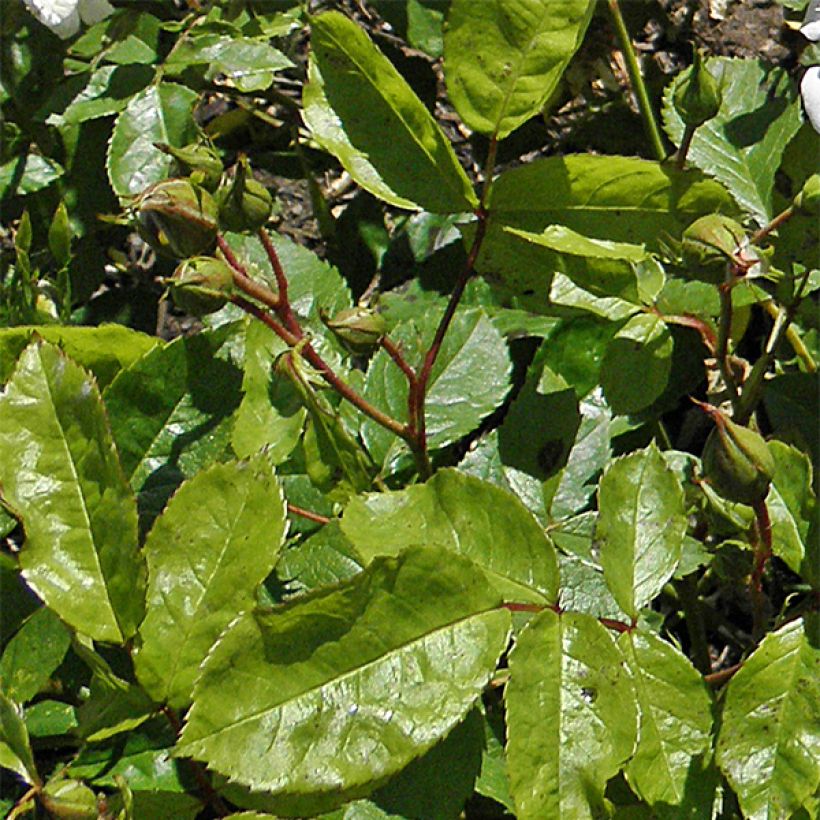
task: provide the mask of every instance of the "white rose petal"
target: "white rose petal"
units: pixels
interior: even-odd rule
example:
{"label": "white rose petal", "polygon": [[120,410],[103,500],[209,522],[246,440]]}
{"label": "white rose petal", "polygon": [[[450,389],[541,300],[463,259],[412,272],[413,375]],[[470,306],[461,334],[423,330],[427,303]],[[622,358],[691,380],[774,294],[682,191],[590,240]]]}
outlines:
{"label": "white rose petal", "polygon": [[114,12],[114,8],[105,0],[24,0],[25,4],[34,16],[57,35],[63,39],[68,39],[77,33],[80,28],[81,21],[89,25],[98,22]]}
{"label": "white rose petal", "polygon": [[820,66],[812,66],[805,73],[801,81],[800,89],[806,115],[816,131],[820,134]]}
{"label": "white rose petal", "polygon": [[800,31],[808,40],[815,42],[820,40],[820,0],[810,0]]}

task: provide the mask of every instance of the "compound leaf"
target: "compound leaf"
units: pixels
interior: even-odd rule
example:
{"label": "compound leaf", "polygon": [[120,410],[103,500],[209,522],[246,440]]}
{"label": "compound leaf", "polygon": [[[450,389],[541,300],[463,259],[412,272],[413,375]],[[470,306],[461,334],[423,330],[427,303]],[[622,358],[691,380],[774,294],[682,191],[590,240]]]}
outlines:
{"label": "compound leaf", "polygon": [[392,492],[371,494],[355,497],[346,508],[342,521],[342,530],[364,560],[371,560],[377,556],[394,555],[411,546],[430,545],[462,554],[480,566],[500,593],[509,601],[555,602],[557,596],[558,570],[554,548],[538,523],[516,496],[487,482],[451,469],[439,470],[427,483]]}
{"label": "compound leaf", "polygon": [[34,343],[24,351],[0,401],[0,482],[5,500],[24,522],[27,538],[19,558],[26,583],[69,625],[97,640],[120,643],[134,633],[143,614],[144,564],[138,551],[136,502],[123,474],[96,383],[81,367],[65,357],[59,349],[46,343]]}
{"label": "compound leaf", "polygon": [[153,527],[144,545],[148,568],[147,615],[140,629],[134,668],[141,683],[154,699],[180,709],[188,705],[198,667],[222,631],[238,613],[253,606],[256,588],[274,567],[285,534],[286,514],[282,490],[264,455],[250,461],[220,464],[200,472],[181,486]]}
{"label": "compound leaf", "polygon": [[445,38],[445,74],[450,98],[465,124],[474,131],[503,139],[524,122],[539,113],[555,90],[570,59],[582,41],[595,6],[591,0],[484,0],[478,3],[471,0],[454,0],[449,13]]}
{"label": "compound leaf", "polygon": [[509,660],[510,678],[505,695],[507,710],[507,758],[511,790],[520,820],[540,820],[547,817],[557,820],[579,820],[601,815],[604,786],[632,753],[636,740],[637,716],[633,686],[623,657],[606,629],[594,617],[580,613],[559,614],[545,609],[530,622],[519,638]]}
{"label": "compound leaf", "polygon": [[241,615],[225,632],[204,663],[177,753],[202,760],[234,781],[282,799],[327,807],[364,794],[432,747],[462,719],[487,682],[508,639],[509,614],[481,571],[465,558],[438,550],[411,549],[397,557],[378,558],[354,579],[329,589],[319,590],[283,607]]}
{"label": "compound leaf", "polygon": [[668,467],[658,449],[653,444],[644,450],[634,452],[613,462],[605,472],[599,486],[599,515],[596,535],[601,539],[600,558],[606,582],[619,606],[631,617],[637,617],[639,610],[654,598],[672,574],[680,559],[687,523],[683,489],[678,479]]}
{"label": "compound leaf", "polygon": [[717,762],[736,793],[745,817],[790,818],[820,787],[820,651],[810,639],[802,620],[795,620],[765,638],[732,679],[727,687],[721,727],[717,742]]}

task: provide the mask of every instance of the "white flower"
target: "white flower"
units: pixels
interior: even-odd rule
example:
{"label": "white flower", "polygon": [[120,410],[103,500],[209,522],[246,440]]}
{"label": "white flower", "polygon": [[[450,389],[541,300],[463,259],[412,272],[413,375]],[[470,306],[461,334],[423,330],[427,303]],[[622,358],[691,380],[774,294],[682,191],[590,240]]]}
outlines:
{"label": "white flower", "polygon": [[806,39],[815,42],[820,40],[820,0],[810,0],[800,31]]}
{"label": "white flower", "polygon": [[81,21],[87,25],[93,25],[113,13],[114,9],[107,0],[23,0],[30,12],[42,23],[63,39],[71,38],[79,30]]}
{"label": "white flower", "polygon": [[820,134],[820,66],[811,66],[805,73],[801,81],[800,90],[806,115],[816,131]]}

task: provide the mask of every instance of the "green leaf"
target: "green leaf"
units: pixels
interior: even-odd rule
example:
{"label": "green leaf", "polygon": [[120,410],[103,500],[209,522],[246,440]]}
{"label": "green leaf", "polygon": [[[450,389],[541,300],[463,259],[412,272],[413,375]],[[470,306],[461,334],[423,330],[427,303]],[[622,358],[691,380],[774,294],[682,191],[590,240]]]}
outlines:
{"label": "green leaf", "polygon": [[206,762],[208,766],[255,790],[264,790],[287,805],[312,807],[295,813],[315,813],[317,804],[336,804],[367,792],[429,749],[461,720],[481,692],[508,640],[509,615],[481,572],[463,557],[426,549],[412,549],[395,558],[379,558],[352,580],[273,610],[246,614],[233,622],[206,659],[177,752]]}
{"label": "green leaf", "polygon": [[173,163],[173,158],[154,146],[157,142],[181,147],[196,140],[197,130],[191,111],[198,98],[197,93],[187,87],[171,83],[161,82],[132,97],[127,106],[118,116],[114,126],[107,157],[107,168],[110,182],[115,193],[122,197],[130,197],[140,193],[151,185],[167,177]]}
{"label": "green leaf", "polygon": [[503,139],[522,124],[540,112],[557,87],[567,65],[582,41],[595,7],[594,0],[567,0],[561,3],[545,0],[454,0],[448,16],[445,40],[445,76],[451,101],[465,124],[472,130]]}
{"label": "green leaf", "polygon": [[804,564],[807,558],[807,547],[812,515],[817,503],[812,487],[812,465],[808,457],[798,449],[776,440],[767,443],[775,462],[775,471],[766,504],[771,522],[773,554],[780,558],[796,573],[809,577],[809,569]]}
{"label": "green leaf", "polygon": [[674,571],[680,558],[687,522],[682,485],[652,443],[647,449],[632,453],[613,462],[601,480],[599,490],[599,513],[597,537],[601,539],[600,558],[607,584],[620,607],[633,618],[637,618],[638,612],[656,596]]}
{"label": "green leaf", "polygon": [[636,740],[638,719],[633,686],[623,658],[612,638],[594,617],[579,613],[557,614],[549,609],[538,614],[522,632],[509,659],[510,679],[505,694],[507,709],[507,758],[511,789],[519,820],[550,818],[572,820],[597,817],[603,808],[603,787],[632,753]]}
{"label": "green leaf", "polygon": [[706,685],[687,657],[672,645],[652,633],[634,630],[620,636],[619,644],[632,672],[640,717],[638,746],[626,769],[626,775],[632,789],[651,805],[676,806],[683,810],[692,772],[692,760],[709,752],[712,725],[711,698]]}
{"label": "green leaf", "polygon": [[[772,194],[775,177],[784,149],[803,123],[796,85],[787,72],[762,60],[714,57],[706,61],[706,68],[717,80],[721,88],[723,102],[717,115],[695,131],[687,157],[688,161],[724,184],[741,207],[762,226],[772,218]],[[677,81],[670,85],[664,96],[663,116],[665,129],[672,140],[679,146],[685,126],[671,103]]]}
{"label": "green leaf", "polygon": [[177,486],[204,466],[224,457],[228,450],[232,426],[232,415],[240,400],[241,373],[230,358],[221,350],[231,338],[232,328],[228,326],[212,332],[205,332],[154,348],[128,368],[120,372],[104,394],[114,436],[126,476],[139,495],[142,524],[148,523],[159,513]]}
{"label": "green leaf", "polygon": [[25,721],[27,729],[31,737],[55,737],[72,733],[78,726],[75,706],[59,701],[47,699],[38,701],[27,708],[25,712]]}
{"label": "green leaf", "polygon": [[49,249],[55,261],[60,268],[67,266],[71,258],[71,241],[74,234],[70,224],[65,202],[61,200],[53,216],[48,233],[48,241]]}
{"label": "green leaf", "polygon": [[234,451],[239,458],[247,458],[264,448],[272,464],[283,463],[296,446],[302,433],[306,412],[288,380],[281,377],[273,368],[276,357],[287,350],[287,345],[267,326],[251,318],[245,318],[245,334],[242,400],[237,411],[231,442]]}
{"label": "green leaf", "polygon": [[13,772],[29,784],[38,784],[40,781],[34,761],[27,731],[23,718],[22,709],[0,690],[0,768],[4,768]]}
{"label": "green leaf", "polygon": [[648,251],[659,251],[668,236],[677,237],[696,216],[714,212],[730,212],[735,208],[728,193],[720,185],[696,172],[680,172],[659,163],[630,157],[586,155],[570,155],[540,159],[503,172],[494,183],[488,205],[492,216],[477,264],[477,270],[507,291],[534,299],[533,306],[544,305],[549,289],[549,278],[557,268],[554,251],[524,242],[508,232],[508,227],[539,235],[550,225],[562,225],[590,239],[646,246]]}
{"label": "green leaf", "polygon": [[34,193],[47,187],[64,175],[64,170],[62,166],[52,159],[33,153],[28,153],[12,159],[0,166],[0,200],[16,195],[23,196]]}
{"label": "green leaf", "polygon": [[514,810],[514,805],[509,789],[509,782],[504,747],[504,727],[499,708],[498,712],[486,713],[484,723],[484,748],[480,773],[475,785],[476,792],[499,803],[512,814]]}
{"label": "green leaf", "polygon": [[639,308],[636,304],[614,297],[599,297],[577,286],[569,277],[557,271],[553,274],[549,290],[549,303],[556,307],[563,307],[587,312],[606,320],[615,321],[626,319],[638,312]]}
{"label": "green leaf", "polygon": [[515,496],[486,482],[451,469],[444,469],[436,473],[427,483],[392,492],[367,494],[353,499],[346,509],[342,521],[342,531],[365,560],[370,562],[377,556],[396,556],[408,547],[429,545],[463,555],[481,567],[497,590],[507,601],[555,602],[557,597],[558,573],[554,548],[538,523]]}
{"label": "green leaf", "polygon": [[371,41],[361,27],[337,12],[328,12],[311,19],[312,69],[304,100],[304,119],[318,143],[336,156],[355,180],[374,195],[400,207],[417,207],[440,213],[471,211],[479,204],[469,180],[459,164],[451,145],[433,118],[401,75]]}
{"label": "green leaf", "polygon": [[286,515],[283,493],[264,455],[249,461],[217,465],[201,472],[181,486],[150,531],[144,548],[148,567],[147,614],[140,628],[138,648],[134,654],[135,671],[140,682],[154,699],[180,709],[188,705],[199,665],[223,630],[240,611],[253,607],[256,588],[273,569],[284,538]]}
{"label": "green leaf", "polygon": [[795,620],[766,637],[731,680],[727,688],[721,726],[717,741],[717,762],[737,795],[745,817],[790,818],[820,787],[820,676],[816,673],[820,665],[820,650],[808,635],[803,621]]}
{"label": "green leaf", "polygon": [[134,633],[143,614],[144,564],[138,551],[136,503],[122,472],[97,386],[85,371],[48,343],[35,343],[25,350],[0,402],[0,481],[6,501],[23,520],[27,538],[19,560],[27,583],[66,623],[97,640],[120,643]]}
{"label": "green leaf", "polygon": [[121,325],[108,324],[94,327],[56,326],[47,325],[0,328],[0,382],[4,383],[8,380],[21,353],[36,336],[60,347],[68,357],[88,370],[93,374],[100,389],[104,390],[120,370],[129,366],[160,342],[157,338],[135,331]]}
{"label": "green leaf", "polygon": [[10,699],[22,704],[27,703],[45,686],[54,670],[61,664],[70,644],[70,634],[57,616],[49,608],[41,607],[30,616],[6,645],[0,660],[0,687]]}
{"label": "green leaf", "polygon": [[[614,413],[619,414],[635,413],[651,405],[665,390],[672,371],[673,340],[670,331],[661,317],[650,314],[641,314],[631,317],[609,342],[601,366],[600,379],[606,398]],[[639,373],[641,378],[634,378]]]}
{"label": "green leaf", "polygon": [[[445,337],[429,380],[426,405],[426,426],[429,445],[433,450],[450,444],[475,429],[481,421],[501,404],[509,388],[510,363],[506,342],[481,309],[458,310]],[[374,357],[368,370],[364,392],[366,398],[399,420],[407,420],[407,378],[384,351],[380,350]],[[420,332],[413,322],[401,325],[390,334],[401,347],[406,359],[413,365],[422,361],[425,350],[432,339],[439,318],[436,312]],[[361,430],[364,441],[375,460],[389,465],[407,448],[393,434],[368,419],[363,422]]]}
{"label": "green leaf", "polygon": [[61,114],[51,115],[46,122],[55,126],[73,125],[118,113],[126,107],[133,96],[150,84],[155,72],[150,65],[133,64],[135,65],[106,65],[93,72],[86,86],[82,89]]}

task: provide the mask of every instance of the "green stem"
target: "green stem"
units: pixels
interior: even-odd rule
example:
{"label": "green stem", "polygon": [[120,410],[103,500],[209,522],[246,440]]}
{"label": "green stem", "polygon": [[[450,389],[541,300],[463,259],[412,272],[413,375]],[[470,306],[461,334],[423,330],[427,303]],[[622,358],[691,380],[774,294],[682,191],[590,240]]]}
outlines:
{"label": "green stem", "polygon": [[770,234],[790,219],[795,214],[795,209],[792,204],[775,217],[766,225],[761,228],[754,234],[750,238],[750,244],[757,245]]}
{"label": "green stem", "polygon": [[646,86],[642,76],[633,44],[621,13],[619,0],[607,0],[624,56],[631,85],[636,97],[643,120],[645,129],[656,158],[660,162],[666,158],[666,151],[658,124],[651,104]]}
{"label": "green stem", "polygon": [[690,652],[694,666],[704,675],[711,673],[711,662],[702,611],[697,592],[697,583],[693,575],[689,575],[680,580],[677,588],[690,643]]}
{"label": "green stem", "polygon": [[725,282],[718,287],[720,300],[720,313],[716,354],[717,363],[734,409],[737,411],[738,397],[738,392],[732,371],[728,353],[732,318],[732,289],[734,281],[734,275],[728,266]]}
{"label": "green stem", "polygon": [[763,589],[762,581],[765,568],[772,554],[772,534],[770,518],[765,500],[760,500],[753,505],[755,516],[755,527],[756,531],[754,564],[750,580],[750,588],[752,599],[753,621],[753,637],[756,642],[763,636],[765,629],[767,599]]}
{"label": "green stem", "polygon": [[675,163],[679,171],[684,169],[686,160],[697,126],[686,125],[680,146],[676,155]]}

